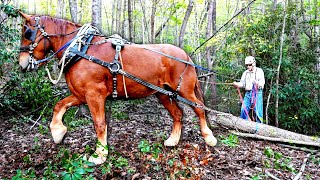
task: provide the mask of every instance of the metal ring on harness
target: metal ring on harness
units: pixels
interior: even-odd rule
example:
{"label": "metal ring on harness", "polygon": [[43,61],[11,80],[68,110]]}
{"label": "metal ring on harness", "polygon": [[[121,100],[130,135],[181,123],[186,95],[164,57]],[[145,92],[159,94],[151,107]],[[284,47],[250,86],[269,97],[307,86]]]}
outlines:
{"label": "metal ring on harness", "polygon": [[121,66],[119,62],[112,62],[111,64],[110,62],[109,70],[110,70],[112,74],[118,73],[118,72],[121,68]]}

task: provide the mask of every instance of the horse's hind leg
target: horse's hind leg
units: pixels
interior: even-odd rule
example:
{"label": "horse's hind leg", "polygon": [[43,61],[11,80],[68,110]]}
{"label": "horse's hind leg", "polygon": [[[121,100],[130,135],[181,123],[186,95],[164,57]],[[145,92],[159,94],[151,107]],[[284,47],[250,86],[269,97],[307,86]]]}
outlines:
{"label": "horse's hind leg", "polygon": [[[193,107],[193,109],[199,118],[200,123],[200,127],[202,135],[207,145],[211,146],[215,146],[217,144],[217,140],[213,135],[212,131],[209,128],[206,121],[205,112],[203,109],[199,108]],[[198,103],[200,103],[199,101]]]}
{"label": "horse's hind leg", "polygon": [[173,119],[173,128],[170,136],[164,143],[165,146],[173,146],[177,145],[180,139],[182,126],[182,119],[183,113],[182,111],[175,100],[172,100],[172,102],[168,96],[163,94],[157,93],[156,96],[168,111],[172,117]]}
{"label": "horse's hind leg", "polygon": [[50,126],[51,133],[54,141],[56,143],[60,143],[62,140],[67,131],[67,127],[63,125],[62,118],[68,107],[74,106],[82,104],[82,102],[72,95],[70,95],[57,103],[54,108],[54,111],[52,120]]}
{"label": "horse's hind leg", "polygon": [[[217,144],[217,140],[213,135],[212,131],[209,128],[206,121],[205,113],[204,109],[198,107],[194,107],[194,105],[192,108],[197,115],[199,119],[200,123],[200,127],[202,135],[207,145],[211,146],[215,146]],[[202,101],[199,100],[196,96],[194,92],[191,92],[187,93],[187,91],[185,91],[181,90],[181,96],[187,99],[200,105],[203,105]]]}

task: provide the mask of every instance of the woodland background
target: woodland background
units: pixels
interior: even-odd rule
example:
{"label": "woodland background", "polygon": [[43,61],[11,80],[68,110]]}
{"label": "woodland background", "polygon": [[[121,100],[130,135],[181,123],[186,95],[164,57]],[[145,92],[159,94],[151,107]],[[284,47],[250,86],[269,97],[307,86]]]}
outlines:
{"label": "woodland background", "polygon": [[[23,74],[19,72],[18,61],[19,44],[21,38],[22,18],[18,16],[16,9],[20,9],[29,14],[48,15],[69,20],[80,24],[91,23],[95,25],[106,35],[118,34],[132,42],[139,43],[169,43],[181,47],[191,56],[195,63],[213,70],[215,74],[199,70],[198,74],[206,97],[207,105],[213,109],[238,115],[240,110],[239,99],[237,91],[234,87],[223,84],[238,80],[245,69],[244,64],[244,58],[249,55],[256,56],[257,66],[264,70],[266,81],[264,92],[265,123],[304,134],[319,136],[320,128],[320,0],[187,0],[108,0],[104,1],[100,0],[1,0],[0,11],[0,71],[1,85],[0,104],[1,108],[0,115],[2,119],[10,122],[29,121],[38,117],[43,124],[47,124],[52,114],[52,106],[69,92],[61,84],[56,86],[50,83],[44,70],[40,68],[38,72]],[[123,104],[113,104],[112,117],[125,118],[121,111]],[[79,109],[73,109],[70,114],[66,114],[66,119],[71,118]],[[142,103],[139,101],[130,101],[131,104]],[[56,64],[52,63],[51,68],[55,69]],[[38,126],[45,131],[46,127]]]}

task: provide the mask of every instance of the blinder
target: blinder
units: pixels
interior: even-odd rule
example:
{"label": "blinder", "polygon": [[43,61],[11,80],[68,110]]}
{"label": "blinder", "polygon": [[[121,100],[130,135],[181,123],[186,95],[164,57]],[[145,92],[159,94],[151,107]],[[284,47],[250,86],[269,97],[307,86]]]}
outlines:
{"label": "blinder", "polygon": [[33,42],[35,41],[37,32],[38,30],[38,28],[36,28],[33,30],[31,29],[26,25],[25,24],[26,30],[24,34],[24,38]]}

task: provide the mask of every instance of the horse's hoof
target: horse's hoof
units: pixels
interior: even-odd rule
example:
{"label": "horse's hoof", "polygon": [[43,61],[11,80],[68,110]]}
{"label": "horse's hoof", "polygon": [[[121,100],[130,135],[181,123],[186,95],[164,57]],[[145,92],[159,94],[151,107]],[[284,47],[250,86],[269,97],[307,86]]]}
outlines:
{"label": "horse's hoof", "polygon": [[174,140],[172,139],[174,138],[171,138],[167,139],[164,143],[165,146],[176,146],[178,143],[178,141]]}
{"label": "horse's hoof", "polygon": [[51,132],[53,139],[56,144],[60,143],[63,139],[63,138],[67,131],[67,128],[66,127],[62,127],[58,129],[52,129]]}
{"label": "horse's hoof", "polygon": [[102,164],[106,161],[106,157],[101,157],[99,156],[95,158],[96,157],[90,156],[89,160],[87,161],[94,163],[95,165],[99,165]]}
{"label": "horse's hoof", "polygon": [[206,138],[205,139],[206,144],[213,147],[214,145],[215,147],[217,143],[217,139],[213,136],[210,136]]}

